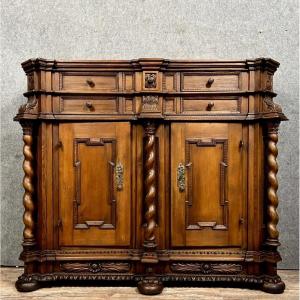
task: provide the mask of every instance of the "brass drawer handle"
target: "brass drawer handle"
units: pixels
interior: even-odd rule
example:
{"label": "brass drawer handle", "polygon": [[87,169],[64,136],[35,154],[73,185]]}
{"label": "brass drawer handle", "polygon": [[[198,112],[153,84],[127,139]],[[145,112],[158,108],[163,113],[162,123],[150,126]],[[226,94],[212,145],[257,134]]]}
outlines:
{"label": "brass drawer handle", "polygon": [[93,110],[94,108],[93,103],[89,101],[88,100],[85,104],[86,108],[90,109],[88,110]]}
{"label": "brass drawer handle", "polygon": [[209,78],[206,85],[207,87],[211,87],[212,83],[213,85],[214,79],[213,78]]}
{"label": "brass drawer handle", "polygon": [[210,111],[214,106],[214,102],[209,102],[207,105],[207,110]]}
{"label": "brass drawer handle", "polygon": [[177,168],[177,185],[179,189],[180,192],[183,192],[185,189],[185,166],[181,163],[180,162]]}
{"label": "brass drawer handle", "polygon": [[87,79],[86,81],[87,83],[90,87],[94,87],[95,85],[95,84],[91,79]]}
{"label": "brass drawer handle", "polygon": [[116,187],[117,191],[121,191],[123,189],[124,175],[124,168],[123,166],[120,162],[116,164],[115,169],[115,175]]}

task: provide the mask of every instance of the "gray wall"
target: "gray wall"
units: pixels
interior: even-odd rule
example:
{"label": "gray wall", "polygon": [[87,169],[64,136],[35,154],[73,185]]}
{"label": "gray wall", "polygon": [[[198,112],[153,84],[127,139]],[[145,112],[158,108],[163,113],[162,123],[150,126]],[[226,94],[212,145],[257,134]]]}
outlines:
{"label": "gray wall", "polygon": [[223,1],[161,1],[157,0],[145,1],[98,1],[87,0],[77,1],[16,0],[2,2],[1,20],[2,24],[1,42],[2,48],[1,118],[2,164],[2,198],[1,202],[2,230],[2,265],[19,265],[18,258],[22,236],[22,176],[22,138],[20,125],[11,121],[19,105],[25,101],[22,95],[26,88],[25,76],[19,63],[29,58],[36,57],[63,59],[127,59],[143,57],[152,57],[202,59],[214,58],[225,59],[241,59],[265,56],[278,60],[281,64],[274,80],[275,91],[279,93],[277,99],[291,121],[282,124],[279,148],[279,174],[280,186],[279,190],[280,238],[283,245],[280,249],[283,257],[282,268],[298,268],[298,104],[298,0],[276,1],[272,0],[244,1],[231,0]]}

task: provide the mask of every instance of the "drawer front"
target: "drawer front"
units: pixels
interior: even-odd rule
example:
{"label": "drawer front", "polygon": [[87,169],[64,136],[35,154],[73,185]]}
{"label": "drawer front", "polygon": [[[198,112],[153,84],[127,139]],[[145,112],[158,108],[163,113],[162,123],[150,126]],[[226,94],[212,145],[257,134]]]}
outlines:
{"label": "drawer front", "polygon": [[186,97],[181,99],[181,113],[186,114],[224,114],[241,113],[241,98],[235,97],[224,99],[220,98],[208,99],[201,99],[193,97]]}
{"label": "drawer front", "polygon": [[89,75],[85,75],[81,73],[67,73],[62,75],[60,89],[65,90],[70,90],[93,91],[118,91],[118,73],[105,73],[97,74],[89,73]]}
{"label": "drawer front", "polygon": [[107,96],[103,97],[72,97],[60,97],[59,112],[64,114],[115,114],[119,112],[119,102],[118,97],[111,97]]}
{"label": "drawer front", "polygon": [[233,74],[220,74],[216,75],[212,74],[203,74],[187,73],[183,73],[181,80],[181,90],[184,91],[234,91],[239,90],[239,73]]}

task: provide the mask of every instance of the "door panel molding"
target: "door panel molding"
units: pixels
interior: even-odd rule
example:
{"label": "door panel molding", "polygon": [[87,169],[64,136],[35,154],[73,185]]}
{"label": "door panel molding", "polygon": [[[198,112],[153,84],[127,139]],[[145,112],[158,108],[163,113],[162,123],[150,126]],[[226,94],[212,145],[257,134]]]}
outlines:
{"label": "door panel molding", "polygon": [[[74,145],[73,150],[74,163],[75,173],[75,198],[73,208],[73,223],[74,229],[88,229],[92,226],[98,227],[100,229],[115,229],[116,225],[116,201],[115,188],[114,175],[116,163],[116,144],[117,142],[115,138],[75,138],[73,145]],[[103,220],[87,220],[83,223],[79,223],[79,207],[81,204],[81,186],[82,182],[81,177],[81,162],[79,158],[79,144],[83,144],[87,146],[97,146],[104,147],[108,144],[111,144],[111,159],[107,162],[109,170],[108,174],[109,180],[109,197],[108,202],[111,206],[111,218],[110,223],[107,223]]]}
{"label": "door panel molding", "polygon": [[[185,165],[187,169],[187,174],[188,186],[186,196],[186,219],[185,217],[186,224],[185,226],[187,230],[201,230],[205,228],[210,228],[213,230],[228,230],[228,222],[229,212],[228,203],[227,184],[228,150],[228,139],[217,139],[213,138],[209,139],[193,138],[186,138],[185,141],[185,156],[186,160]],[[217,224],[215,220],[209,221],[198,221],[195,223],[191,224],[189,218],[189,212],[192,208],[193,204],[193,168],[194,164],[191,160],[191,156],[192,146],[201,147],[217,147],[217,145],[222,145],[222,159],[220,162],[220,206],[222,207],[223,215],[223,224]]]}

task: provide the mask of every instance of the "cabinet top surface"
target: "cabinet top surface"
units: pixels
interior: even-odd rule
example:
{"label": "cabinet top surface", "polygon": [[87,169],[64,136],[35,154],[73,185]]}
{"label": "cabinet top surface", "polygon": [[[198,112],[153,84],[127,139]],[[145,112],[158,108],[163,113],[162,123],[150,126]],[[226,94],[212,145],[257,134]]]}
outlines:
{"label": "cabinet top surface", "polygon": [[270,71],[275,72],[279,65],[278,62],[270,58],[260,58],[240,60],[205,60],[197,59],[193,60],[189,59],[175,59],[153,58],[143,58],[128,60],[61,60],[38,58],[33,58],[23,62],[22,66],[26,73],[36,69],[55,69],[59,70],[61,68],[88,68],[129,69],[133,70],[154,69],[160,70],[175,69],[186,69],[219,68],[246,70],[253,69],[270,69]]}

